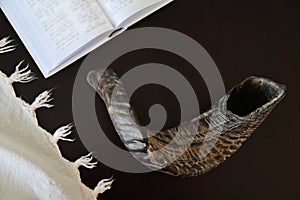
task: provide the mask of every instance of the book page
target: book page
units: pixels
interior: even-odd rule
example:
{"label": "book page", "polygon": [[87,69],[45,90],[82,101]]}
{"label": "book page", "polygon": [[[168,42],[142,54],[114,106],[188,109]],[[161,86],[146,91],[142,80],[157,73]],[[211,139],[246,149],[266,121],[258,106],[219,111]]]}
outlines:
{"label": "book page", "polygon": [[94,0],[62,0],[23,0],[21,1],[17,1],[16,4],[27,19],[31,22],[31,27],[40,41],[42,45],[45,45],[45,48],[50,48],[53,54],[55,54],[57,64],[66,57],[94,38],[113,29],[112,25],[97,2]]}
{"label": "book page", "polygon": [[115,27],[117,27],[124,21],[136,13],[144,9],[161,1],[162,0],[98,0],[101,5],[108,15],[113,23]]}

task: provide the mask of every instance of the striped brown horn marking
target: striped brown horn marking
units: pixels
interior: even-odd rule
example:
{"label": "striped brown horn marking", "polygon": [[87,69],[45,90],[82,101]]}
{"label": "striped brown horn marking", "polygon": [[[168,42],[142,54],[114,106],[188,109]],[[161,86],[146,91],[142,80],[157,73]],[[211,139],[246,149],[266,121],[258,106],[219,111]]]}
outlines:
{"label": "striped brown horn marking", "polygon": [[[120,81],[118,76],[110,69],[106,69],[105,71],[95,70],[89,73],[87,79],[89,83],[97,92],[106,104],[107,109],[116,131],[129,151],[140,161],[149,168],[154,169],[176,176],[197,176],[205,173],[222,163],[240,148],[242,144],[251,134],[264,120],[284,96],[286,91],[285,86],[276,83],[266,78],[250,77],[232,89],[216,103],[212,106],[211,110],[208,111],[188,122],[185,122],[176,127],[153,134],[153,132],[139,125],[138,119],[129,103],[129,99],[123,85]],[[112,100],[113,93],[115,95]]]}

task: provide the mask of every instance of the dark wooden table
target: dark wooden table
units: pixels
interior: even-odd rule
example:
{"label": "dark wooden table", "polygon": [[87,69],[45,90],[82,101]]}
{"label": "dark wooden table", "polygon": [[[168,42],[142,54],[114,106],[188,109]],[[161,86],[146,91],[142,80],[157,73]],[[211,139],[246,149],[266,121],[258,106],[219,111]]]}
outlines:
{"label": "dark wooden table", "polygon": [[[246,200],[261,199],[296,200],[300,199],[300,133],[299,129],[300,111],[299,79],[300,69],[300,2],[296,0],[237,1],[197,0],[176,0],[175,2],[136,24],[131,28],[144,27],[163,27],[179,31],[191,37],[202,45],[209,53],[216,63],[222,75],[227,90],[250,75],[265,76],[287,85],[288,90],[286,98],[276,108],[265,122],[232,158],[216,169],[200,177],[182,179],[154,172],[146,174],[131,174],[117,171],[99,163],[98,169],[90,170],[81,169],[82,179],[86,185],[93,188],[101,178],[115,176],[116,180],[111,191],[106,192],[99,199],[109,199],[150,200],[215,199]],[[49,110],[43,109],[38,110],[38,118],[41,126],[51,132],[60,126],[73,121],[72,110],[72,89],[76,73],[85,58],[81,59],[56,75],[46,80],[42,76],[34,62],[3,14],[0,12],[0,38],[10,35],[18,45],[17,51],[1,56],[0,70],[8,74],[12,73],[16,64],[23,59],[30,64],[31,68],[40,78],[30,84],[16,84],[17,95],[30,102],[43,90],[55,87],[54,100],[55,107]],[[158,51],[139,51],[122,57],[113,65],[117,72],[123,73],[132,66],[154,61],[172,65],[182,71],[189,77],[189,70],[191,66],[172,55]],[[151,90],[155,89],[150,87],[135,96],[132,101],[145,124],[148,118],[142,116],[147,114],[146,107],[157,101],[151,94]],[[70,160],[74,160],[88,152],[78,138],[75,143],[59,143],[64,157]],[[210,107],[207,89],[201,78],[190,76],[198,95],[202,98],[200,105],[202,109]],[[102,124],[106,124],[109,136],[117,145],[121,144],[106,114],[102,101],[96,97],[98,112],[102,112],[105,117],[100,120]],[[168,120],[166,127],[176,124],[178,111],[176,101],[170,101],[171,109],[168,109]],[[165,102],[166,94],[162,88],[156,88],[158,94],[161,98],[161,103]],[[74,135],[76,137],[76,129]]]}

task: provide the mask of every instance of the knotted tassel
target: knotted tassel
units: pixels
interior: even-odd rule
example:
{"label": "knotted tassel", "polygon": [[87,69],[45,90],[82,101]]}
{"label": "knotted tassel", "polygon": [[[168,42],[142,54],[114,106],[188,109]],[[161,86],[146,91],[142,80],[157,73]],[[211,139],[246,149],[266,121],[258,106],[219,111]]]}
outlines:
{"label": "knotted tassel", "polygon": [[48,91],[45,91],[38,96],[37,96],[35,100],[30,106],[30,110],[34,115],[36,110],[37,109],[43,107],[49,108],[53,107],[53,105],[48,103],[54,99],[49,97],[51,96],[51,90],[46,90]]}
{"label": "knotted tassel", "polygon": [[75,167],[78,168],[81,166],[83,166],[89,169],[94,169],[92,168],[96,167],[97,162],[90,162],[93,160],[94,156],[93,157],[93,152],[89,153],[88,155],[84,156],[83,156],[74,162]]}
{"label": "knotted tassel", "polygon": [[21,61],[16,67],[15,72],[8,78],[9,84],[11,84],[15,82],[26,83],[27,83],[35,79],[37,78],[33,74],[30,69],[28,70],[29,65],[28,65],[24,68],[20,70],[20,68],[21,64],[25,61]]}
{"label": "knotted tassel", "polygon": [[65,138],[68,136],[72,133],[71,129],[73,128],[73,124],[71,122],[70,124],[63,126],[57,129],[53,135],[51,139],[51,141],[53,144],[57,144],[59,140],[72,142],[76,140],[74,139]]}
{"label": "knotted tassel", "polygon": [[110,179],[104,179],[100,181],[93,191],[93,195],[96,199],[98,195],[103,193],[108,190],[111,189],[112,185],[112,183],[113,183],[115,179],[114,180],[112,176]]}
{"label": "knotted tassel", "polygon": [[10,52],[16,49],[15,48],[16,45],[13,45],[5,46],[9,44],[14,40],[9,40],[9,37],[6,37],[0,40],[0,53],[5,53]]}

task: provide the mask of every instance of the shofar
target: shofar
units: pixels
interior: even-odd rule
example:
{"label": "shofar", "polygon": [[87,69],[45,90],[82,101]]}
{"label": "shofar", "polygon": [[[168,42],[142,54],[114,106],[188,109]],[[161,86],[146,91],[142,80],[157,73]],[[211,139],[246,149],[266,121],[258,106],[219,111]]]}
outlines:
{"label": "shofar", "polygon": [[[248,78],[240,84],[236,86],[212,106],[211,110],[199,116],[188,122],[183,123],[176,127],[153,134],[153,131],[140,126],[134,111],[129,103],[129,99],[123,85],[116,74],[110,68],[104,71],[98,70],[91,71],[88,75],[87,79],[90,85],[95,89],[105,102],[107,108],[111,119],[117,132],[125,145],[128,149],[138,160],[151,169],[157,169],[162,172],[170,174],[174,176],[195,176],[203,174],[222,163],[240,148],[242,144],[264,120],[278,103],[285,96],[286,87],[276,83],[266,78],[252,77]],[[179,156],[178,152],[182,152]]]}

